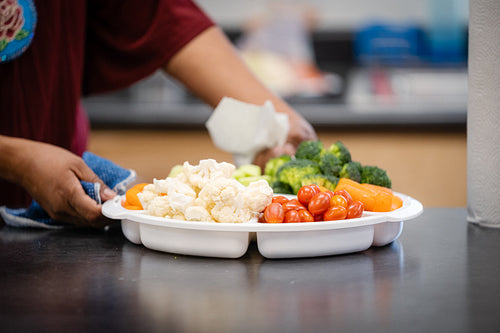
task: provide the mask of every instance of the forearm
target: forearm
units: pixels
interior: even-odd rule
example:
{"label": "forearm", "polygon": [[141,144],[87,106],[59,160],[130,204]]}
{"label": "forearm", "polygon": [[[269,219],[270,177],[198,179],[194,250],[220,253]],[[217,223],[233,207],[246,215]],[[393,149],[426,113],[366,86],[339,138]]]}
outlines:
{"label": "forearm", "polygon": [[23,148],[22,147],[27,140],[12,137],[4,136],[0,135],[0,178],[16,183],[20,183],[22,180],[22,174],[23,164],[19,152],[21,152]]}
{"label": "forearm", "polygon": [[181,82],[194,94],[211,106],[215,107],[224,96],[232,97],[241,101],[257,104],[262,104],[267,100],[272,101],[277,111],[289,113],[293,112],[290,106],[264,86],[246,66],[226,36],[218,28],[214,27],[208,29],[193,40],[177,53],[165,67],[167,73]]}

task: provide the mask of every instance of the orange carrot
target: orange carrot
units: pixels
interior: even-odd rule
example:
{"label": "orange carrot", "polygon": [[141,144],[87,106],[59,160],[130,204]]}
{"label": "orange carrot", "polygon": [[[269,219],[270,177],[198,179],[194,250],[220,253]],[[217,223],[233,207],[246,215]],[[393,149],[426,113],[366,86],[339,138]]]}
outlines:
{"label": "orange carrot", "polygon": [[387,212],[393,210],[393,193],[391,189],[371,184],[361,184],[353,180],[345,178],[341,178],[339,181],[335,190],[345,189],[352,196],[354,200],[361,201],[364,205],[365,210],[377,212]]}
{"label": "orange carrot", "polygon": [[351,196],[354,200],[362,202],[365,210],[369,211],[373,211],[375,204],[376,198],[374,192],[366,187],[362,187],[360,183],[357,182],[350,179],[345,178],[341,178],[336,186],[335,191],[341,190],[343,189],[347,191]]}
{"label": "orange carrot", "polygon": [[367,183],[362,183],[361,185],[367,188],[377,191],[377,192],[382,191],[392,195],[393,193],[391,189],[386,187],[376,185]]}
{"label": "orange carrot", "polygon": [[122,204],[123,207],[127,209],[134,210],[142,210],[143,208],[141,203],[137,195],[137,194],[141,192],[146,185],[149,185],[146,183],[140,183],[135,185],[128,190],[127,191],[125,195],[125,199]]}
{"label": "orange carrot", "polygon": [[403,203],[402,199],[398,196],[397,195],[393,195],[392,198],[392,210],[398,209],[398,208],[402,207]]}

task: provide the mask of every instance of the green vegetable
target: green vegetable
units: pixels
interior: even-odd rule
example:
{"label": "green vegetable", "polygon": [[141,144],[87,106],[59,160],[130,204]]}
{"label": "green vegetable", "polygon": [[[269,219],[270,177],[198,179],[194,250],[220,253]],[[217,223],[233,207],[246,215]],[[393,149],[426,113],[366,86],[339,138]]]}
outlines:
{"label": "green vegetable", "polygon": [[183,165],[174,165],[176,166],[172,167],[168,175],[168,177],[175,177],[181,173],[183,172]]}
{"label": "green vegetable", "polygon": [[262,175],[261,169],[258,165],[250,164],[246,164],[248,165],[243,165],[236,169],[233,174],[233,178],[237,180],[246,187],[252,182],[260,180],[266,180],[269,184],[271,181],[271,177],[267,175]]}
{"label": "green vegetable", "polygon": [[320,174],[321,172],[319,165],[319,163],[310,160],[304,159],[295,159],[287,162],[278,168],[276,175],[276,179],[281,182],[285,183],[291,187],[294,194],[296,194],[302,185],[301,182],[305,176],[310,175]]}
{"label": "green vegetable", "polygon": [[339,177],[342,178],[348,178],[357,182],[361,182],[362,177],[361,176],[362,167],[361,163],[353,161],[352,161],[343,165],[342,169],[340,170]]}
{"label": "green vegetable", "polygon": [[270,185],[273,190],[274,194],[278,194],[276,193],[283,194],[293,194],[293,192],[292,188],[287,184],[279,181],[275,181],[270,183]]}
{"label": "green vegetable", "polygon": [[305,159],[314,161],[319,163],[321,156],[325,151],[324,147],[322,142],[318,140],[312,140],[308,141],[304,141],[300,143],[296,151],[295,156],[296,159]]}
{"label": "green vegetable", "polygon": [[247,165],[243,165],[236,169],[233,174],[233,178],[234,178],[238,180],[241,178],[246,177],[250,177],[261,176],[261,174],[262,176],[261,169],[258,165],[249,164]]}
{"label": "green vegetable", "polygon": [[361,173],[361,182],[385,187],[390,188],[392,186],[390,178],[388,176],[386,171],[376,166],[363,166]]}
{"label": "green vegetable", "polygon": [[351,155],[349,151],[345,145],[341,142],[337,141],[329,147],[326,151],[327,152],[333,153],[340,161],[342,165],[343,165],[351,161]]}
{"label": "green vegetable", "polygon": [[321,156],[319,164],[321,171],[322,174],[327,175],[338,177],[341,169],[342,169],[342,165],[339,159],[332,153],[326,152]]}
{"label": "green vegetable", "polygon": [[268,161],[265,166],[264,173],[264,175],[270,176],[272,180],[275,180],[276,173],[279,167],[287,162],[291,160],[291,156],[286,154],[282,155],[268,160]]}
{"label": "green vegetable", "polygon": [[334,191],[337,184],[339,180],[339,178],[332,175],[317,174],[315,175],[308,175],[303,178],[301,182],[301,186],[309,185],[314,184],[325,187],[329,190]]}
{"label": "green vegetable", "polygon": [[247,186],[251,183],[260,180],[265,180],[269,183],[271,180],[272,179],[268,176],[264,175],[260,176],[250,176],[242,177],[237,179],[239,182],[245,186]]}

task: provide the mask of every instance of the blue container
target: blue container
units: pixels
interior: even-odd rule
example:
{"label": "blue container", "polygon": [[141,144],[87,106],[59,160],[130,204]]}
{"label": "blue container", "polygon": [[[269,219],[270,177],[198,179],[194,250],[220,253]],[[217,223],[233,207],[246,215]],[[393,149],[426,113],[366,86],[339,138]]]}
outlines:
{"label": "blue container", "polygon": [[425,52],[424,43],[424,33],[422,29],[415,25],[402,25],[378,23],[372,23],[364,26],[355,33],[354,50],[355,56],[357,60],[361,65],[370,66],[404,66],[415,65],[421,63]]}

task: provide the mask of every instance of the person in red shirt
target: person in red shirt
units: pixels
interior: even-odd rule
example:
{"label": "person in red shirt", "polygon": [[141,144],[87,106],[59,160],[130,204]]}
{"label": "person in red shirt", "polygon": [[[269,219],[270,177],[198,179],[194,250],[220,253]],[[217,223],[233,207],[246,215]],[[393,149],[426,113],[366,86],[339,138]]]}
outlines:
{"label": "person in red shirt", "polygon": [[[273,101],[276,111],[287,113],[291,124],[286,144],[259,153],[253,162],[262,166],[269,158],[285,153],[293,154],[300,141],[317,139],[313,127],[285,102],[262,85],[244,64],[224,34],[200,8],[190,0],[152,0],[130,1],[98,0],[52,0],[35,2],[32,8],[36,13],[36,26],[31,44],[24,49],[24,53],[0,63],[0,206],[26,207],[33,198],[53,219],[83,226],[102,226],[111,222],[101,215],[101,206],[85,194],[79,180],[102,183],[101,197],[105,202],[116,194],[106,187],[82,160],[81,155],[85,149],[89,130],[88,121],[80,102],[82,96],[113,91],[127,87],[160,69],[183,84],[194,94],[214,108],[223,97],[228,96],[249,103],[262,104],[267,100]],[[13,29],[5,24],[19,11],[11,9],[22,2],[14,0],[0,0],[0,33],[11,36],[14,32],[21,39],[29,35],[22,33],[17,22]],[[6,45],[0,34],[0,48]],[[30,7],[24,6],[24,14]]]}

